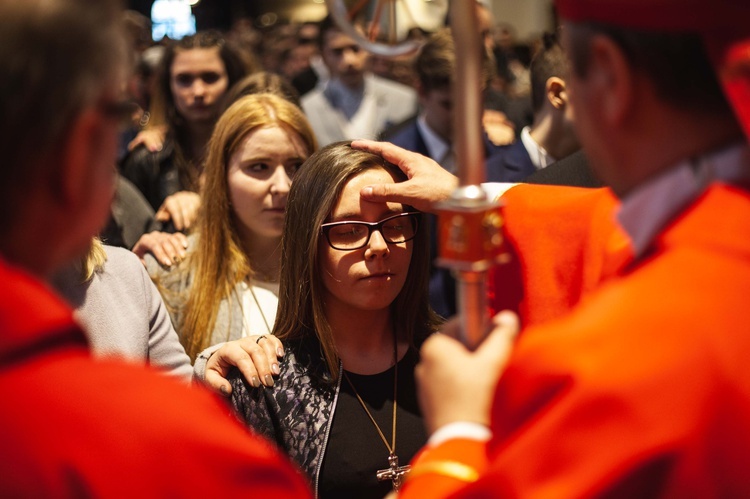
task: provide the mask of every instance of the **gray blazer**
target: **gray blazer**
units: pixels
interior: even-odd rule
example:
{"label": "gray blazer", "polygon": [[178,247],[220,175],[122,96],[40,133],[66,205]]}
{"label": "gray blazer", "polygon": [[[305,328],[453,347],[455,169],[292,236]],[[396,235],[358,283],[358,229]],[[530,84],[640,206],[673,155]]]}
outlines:
{"label": "gray blazer", "polygon": [[386,128],[404,121],[417,112],[417,98],[414,90],[402,84],[372,75],[366,75],[365,80],[365,99],[375,99],[376,111],[370,124],[370,135],[361,137],[348,137],[341,127],[341,122],[346,120],[343,114],[331,104],[325,94],[325,84],[317,87],[303,96],[301,100],[301,105],[321,147],[337,141],[357,139],[376,139]]}

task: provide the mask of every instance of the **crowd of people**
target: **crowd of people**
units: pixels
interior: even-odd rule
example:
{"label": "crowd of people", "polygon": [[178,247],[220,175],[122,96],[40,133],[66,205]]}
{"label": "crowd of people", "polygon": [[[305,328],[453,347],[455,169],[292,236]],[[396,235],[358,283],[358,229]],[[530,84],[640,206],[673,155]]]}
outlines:
{"label": "crowd of people", "polygon": [[6,154],[0,165],[0,393],[7,402],[0,420],[4,445],[0,490],[7,497],[170,496],[265,494],[281,497],[740,497],[750,494],[745,468],[750,462],[750,323],[743,314],[750,281],[750,136],[750,7],[731,0],[680,2],[555,0],[563,26],[540,41],[526,67],[507,39],[485,2],[476,2],[477,31],[481,44],[485,187],[502,203],[503,233],[512,259],[491,271],[486,297],[494,315],[492,330],[475,350],[459,343],[456,288],[450,272],[432,265],[437,249],[435,209],[457,189],[452,93],[457,55],[449,27],[415,34],[424,39],[414,59],[378,63],[330,18],[298,26],[285,25],[263,37],[239,23],[232,32],[205,31],[160,45],[144,43],[136,19],[116,0],[0,0],[0,142]]}

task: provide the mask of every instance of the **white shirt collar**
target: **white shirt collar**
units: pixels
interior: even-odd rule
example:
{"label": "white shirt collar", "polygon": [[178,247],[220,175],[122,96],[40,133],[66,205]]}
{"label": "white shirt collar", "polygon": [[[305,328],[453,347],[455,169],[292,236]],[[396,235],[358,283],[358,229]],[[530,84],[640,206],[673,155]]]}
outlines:
{"label": "white shirt collar", "polygon": [[750,147],[743,141],[693,159],[687,159],[635,190],[623,198],[617,217],[622,227],[630,237],[635,257],[641,256],[670,220],[689,204],[698,198],[711,182],[720,181],[731,183],[750,178]]}
{"label": "white shirt collar", "polygon": [[522,129],[520,139],[528,153],[532,163],[537,170],[541,169],[556,161],[552,156],[531,137],[530,132],[530,127],[528,125]]}
{"label": "white shirt collar", "polygon": [[439,135],[430,128],[425,119],[424,115],[420,114],[417,119],[417,127],[424,140],[427,150],[428,156],[438,162],[445,157],[450,150],[450,144],[442,139]]}

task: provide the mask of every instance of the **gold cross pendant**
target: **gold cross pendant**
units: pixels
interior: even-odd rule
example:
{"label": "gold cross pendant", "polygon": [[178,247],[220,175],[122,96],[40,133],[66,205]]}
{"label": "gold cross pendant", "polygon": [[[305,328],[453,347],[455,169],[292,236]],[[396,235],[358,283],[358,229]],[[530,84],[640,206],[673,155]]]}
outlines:
{"label": "gold cross pendant", "polygon": [[398,458],[395,454],[391,454],[388,459],[390,467],[388,469],[378,470],[376,476],[379,481],[390,480],[392,481],[394,491],[398,491],[402,484],[403,480],[410,470],[410,465],[400,466]]}

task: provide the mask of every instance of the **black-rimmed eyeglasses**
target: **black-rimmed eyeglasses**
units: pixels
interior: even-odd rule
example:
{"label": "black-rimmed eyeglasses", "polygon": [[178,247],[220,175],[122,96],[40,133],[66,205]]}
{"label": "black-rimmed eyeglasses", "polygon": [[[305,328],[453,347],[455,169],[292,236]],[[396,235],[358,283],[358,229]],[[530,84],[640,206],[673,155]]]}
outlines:
{"label": "black-rimmed eyeglasses", "polygon": [[386,243],[395,244],[406,242],[415,237],[419,226],[420,212],[405,212],[388,217],[378,222],[348,221],[341,221],[322,224],[321,229],[331,247],[338,250],[353,250],[361,248],[367,245],[374,230],[379,231]]}

